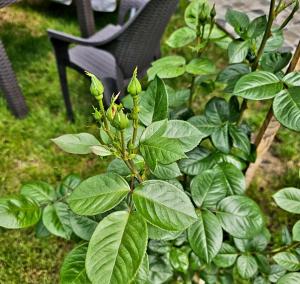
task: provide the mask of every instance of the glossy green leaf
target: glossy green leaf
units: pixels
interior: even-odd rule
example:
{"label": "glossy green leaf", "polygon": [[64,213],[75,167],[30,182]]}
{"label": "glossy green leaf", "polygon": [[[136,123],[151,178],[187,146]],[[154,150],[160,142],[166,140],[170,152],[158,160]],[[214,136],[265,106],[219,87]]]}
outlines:
{"label": "glossy green leaf", "polygon": [[276,264],[272,264],[274,265],[271,265],[268,280],[273,283],[277,283],[277,282],[286,272],[286,270],[282,267]]}
{"label": "glossy green leaf", "polygon": [[223,126],[216,128],[214,132],[212,133],[211,138],[213,145],[219,150],[224,153],[227,153],[227,155],[230,151],[229,129],[229,127],[228,122],[227,124],[226,122]]}
{"label": "glossy green leaf", "polygon": [[271,270],[269,262],[269,258],[265,255],[261,253],[256,253],[254,256],[256,261],[258,265],[258,270],[263,273],[265,274],[269,274]]}
{"label": "glossy green leaf", "polygon": [[297,221],[294,225],[292,231],[293,237],[293,241],[297,241],[300,242],[300,221]]}
{"label": "glossy green leaf", "polygon": [[175,55],[170,55],[172,56],[167,56],[152,62],[152,67],[149,68],[147,72],[149,82],[150,81],[152,81],[155,77],[156,76],[160,77],[162,79],[169,78],[173,78],[181,75],[185,73],[185,67],[186,61],[184,57]]}
{"label": "glossy green leaf", "polygon": [[104,218],[99,224],[90,241],[86,258],[86,266],[87,274],[92,283],[110,284],[129,283],[133,280],[141,265],[146,251],[148,235],[146,222],[142,219],[140,215],[136,213],[131,213],[123,211],[115,212]]}
{"label": "glossy green leaf", "polygon": [[294,254],[290,252],[280,252],[280,253],[275,254],[273,258],[277,264],[278,264],[284,268],[289,271],[296,271],[300,269],[300,262],[297,256]]}
{"label": "glossy green leaf", "polygon": [[149,274],[149,261],[147,253],[146,253],[144,257],[141,265],[135,278],[131,283],[134,284],[150,284],[149,279],[150,275]]}
{"label": "glossy green leaf", "polygon": [[[121,176],[126,177],[131,175],[131,171],[130,170],[127,166],[124,161],[118,158],[115,158],[108,166],[107,171],[110,172],[117,174]],[[144,162],[143,158],[139,155],[136,155],[136,156],[133,160],[136,166],[137,170],[141,171],[140,170],[144,167]]]}
{"label": "glossy green leaf", "polygon": [[173,163],[168,165],[164,165],[159,163],[158,162],[154,170],[152,171],[151,171],[154,176],[160,179],[164,180],[173,179],[177,177],[182,175],[179,168],[177,163]]}
{"label": "glossy green leaf", "polygon": [[221,126],[225,122],[229,120],[230,115],[229,110],[229,106],[225,99],[217,97],[213,97],[206,105],[205,110],[205,115],[208,121],[217,125]]}
{"label": "glossy green leaf", "polygon": [[222,225],[223,229],[233,236],[237,238],[250,238],[257,234],[260,231],[264,224],[264,221],[259,207],[254,201],[247,197],[243,196],[231,196],[222,200],[218,205],[217,211],[217,215]]}
{"label": "glossy green leaf", "polygon": [[227,195],[227,191],[224,185],[222,177],[220,170],[215,168],[216,169],[207,170],[203,172],[199,175],[194,178],[191,183],[191,191],[192,197],[194,201],[198,207],[207,208],[214,208],[219,201],[223,199]]}
{"label": "glossy green leaf", "polygon": [[232,9],[228,9],[225,16],[226,20],[235,30],[239,35],[242,35],[247,29],[249,25],[250,21],[249,17],[244,13]]}
{"label": "glossy green leaf", "polygon": [[186,67],[186,72],[187,72],[194,75],[203,75],[212,74],[216,72],[216,68],[214,63],[209,59],[205,58],[195,58],[188,63]]}
{"label": "glossy green leaf", "polygon": [[235,86],[234,95],[243,97],[244,98],[254,100],[263,100],[272,98],[282,90],[282,82],[273,74],[269,72],[263,71],[257,71],[248,74],[239,79]]}
{"label": "glossy green leaf", "polygon": [[100,146],[92,146],[91,148],[91,152],[96,155],[102,157],[104,157],[112,155],[112,153],[106,148],[102,145],[98,145]]}
{"label": "glossy green leaf", "polygon": [[195,126],[201,133],[201,138],[203,139],[209,136],[215,131],[216,127],[217,126],[213,123],[208,121],[206,117],[207,116],[201,115],[197,116],[194,116],[188,120],[188,122]]}
{"label": "glossy green leaf", "polygon": [[231,64],[236,63],[240,63],[244,61],[248,53],[248,51],[250,46],[250,42],[248,41],[243,41],[235,40],[231,42],[228,47],[228,51],[229,63]]}
{"label": "glossy green leaf", "polygon": [[249,279],[254,276],[258,269],[258,266],[256,261],[254,257],[250,255],[241,255],[237,260],[237,268],[238,272],[242,278]]}
{"label": "glossy green leaf", "polygon": [[57,198],[54,188],[46,182],[36,181],[37,182],[32,182],[24,184],[21,188],[21,194],[30,198],[35,201],[39,204],[45,204],[55,200],[56,196]]}
{"label": "glossy green leaf", "polygon": [[241,127],[239,127],[235,125],[230,125],[229,128],[229,133],[233,143],[233,148],[234,146],[237,150],[242,152],[242,154],[243,158],[247,160],[251,153],[251,144],[250,140],[248,136]]}
{"label": "glossy green leaf", "polygon": [[266,15],[261,15],[263,16],[260,16],[251,21],[251,22],[248,27],[247,32],[247,36],[250,38],[256,38],[261,35],[264,34],[267,24],[267,19]]}
{"label": "glossy green leaf", "polygon": [[161,229],[148,223],[147,225],[148,227],[148,234],[150,239],[153,240],[157,240],[164,241],[173,240],[177,238],[182,232],[172,232]]}
{"label": "glossy green leaf", "polygon": [[146,91],[141,94],[140,99],[140,110],[139,117],[142,123],[147,126],[151,124],[152,122],[162,120],[168,117],[168,95],[165,84],[160,78],[156,77],[150,84]]}
{"label": "glossy green leaf", "polygon": [[289,273],[283,276],[278,280],[277,284],[292,284],[299,283],[300,279],[300,273],[298,272],[292,272],[294,273]]}
{"label": "glossy green leaf", "polygon": [[37,203],[33,200],[25,196],[20,195],[20,196],[9,198],[0,198],[0,227],[11,229],[17,229],[29,227],[36,224],[39,220],[41,215],[41,211]]}
{"label": "glossy green leaf", "polygon": [[182,89],[176,90],[176,91],[168,86],[167,85],[167,90],[169,103],[169,107],[173,109],[181,108],[182,107],[186,105],[190,96],[190,90],[188,89]]}
{"label": "glossy green leaf", "polygon": [[77,154],[88,154],[92,152],[91,149],[92,146],[99,146],[100,144],[98,140],[92,135],[88,133],[80,133],[78,134],[67,134],[51,140],[59,147],[59,148],[68,153]]}
{"label": "glossy green leaf", "polygon": [[68,206],[64,203],[60,202],[56,202],[56,203],[49,205],[46,206],[43,212],[43,222],[48,231],[54,235],[57,236],[64,238],[68,240],[71,237],[72,231],[70,220],[70,212]]}
{"label": "glossy green leaf", "polygon": [[286,67],[290,60],[292,56],[292,54],[288,52],[283,53],[279,52],[271,52],[263,54],[261,61],[261,66],[264,71],[273,72],[271,73],[276,73],[280,71],[285,67]]}
{"label": "glossy green leaf", "polygon": [[85,266],[85,261],[88,245],[85,243],[74,248],[65,258],[61,268],[60,275],[60,283],[63,284],[87,284],[91,283],[87,276]]}
{"label": "glossy green leaf", "polygon": [[68,199],[69,204],[71,209],[77,214],[82,215],[94,215],[105,212],[111,209],[121,202],[129,192],[130,188],[127,182],[120,176],[116,174],[112,173],[107,173],[88,178],[81,183],[74,191]]}
{"label": "glossy green leaf", "polygon": [[194,41],[196,38],[196,32],[192,29],[188,27],[184,27],[179,29],[178,29],[172,33],[166,43],[171,47],[174,48],[179,48],[187,45]]}
{"label": "glossy green leaf", "polygon": [[172,278],[173,274],[173,270],[171,265],[168,259],[165,257],[151,256],[150,254],[149,258],[150,270],[150,283],[152,284],[156,284],[165,283]]}
{"label": "glossy green leaf", "polygon": [[284,90],[278,94],[275,98],[273,102],[273,108],[274,114],[278,121],[286,127],[296,131],[300,131],[300,97],[299,95],[300,91],[300,87],[294,87],[287,90]]}
{"label": "glossy green leaf", "polygon": [[71,227],[74,233],[79,237],[84,240],[89,241],[98,224],[99,223],[85,216],[81,216],[73,214],[72,214],[70,218],[70,221]]}
{"label": "glossy green leaf", "polygon": [[292,188],[285,188],[279,191],[273,195],[273,197],[277,205],[284,210],[285,210],[291,213],[300,214],[300,189],[294,188],[290,187]]}
{"label": "glossy green leaf", "polygon": [[[264,49],[264,52],[273,52],[283,47],[284,41],[284,37],[282,28],[281,30],[275,27],[276,28],[272,28],[272,34],[270,38],[268,40]],[[263,35],[258,38],[257,39],[257,45],[258,47],[261,43],[263,36]]]}
{"label": "glossy green leaf", "polygon": [[213,258],[217,255],[221,247],[223,239],[223,231],[218,219],[214,214],[207,210],[198,213],[198,219],[195,223],[190,226],[188,230],[188,234],[189,242],[193,250],[200,259],[209,264]]}
{"label": "glossy green leaf", "polygon": [[35,236],[38,238],[45,238],[50,236],[50,232],[47,229],[43,223],[42,218],[41,218],[35,226]]}
{"label": "glossy green leaf", "polygon": [[133,200],[137,210],[148,222],[162,229],[172,231],[181,231],[185,229],[195,222],[197,217],[193,206],[190,200],[186,194],[175,186],[166,182],[157,180],[143,182],[136,188],[133,194]]}
{"label": "glossy green leaf", "polygon": [[187,253],[182,250],[184,249],[181,249],[173,247],[170,252],[170,262],[175,271],[178,271],[184,273],[188,270],[189,266],[189,261]]}
{"label": "glossy green leaf", "polygon": [[281,80],[289,87],[300,87],[300,72],[292,72],[288,74]]}
{"label": "glossy green leaf", "polygon": [[70,193],[80,184],[81,180],[80,176],[75,174],[70,174],[63,179],[58,187],[58,191],[61,196],[64,196]]}
{"label": "glossy green leaf", "polygon": [[213,261],[218,267],[225,268],[232,266],[235,262],[238,256],[238,254],[235,248],[230,245],[226,243],[223,243],[219,252],[215,258],[214,257]]}

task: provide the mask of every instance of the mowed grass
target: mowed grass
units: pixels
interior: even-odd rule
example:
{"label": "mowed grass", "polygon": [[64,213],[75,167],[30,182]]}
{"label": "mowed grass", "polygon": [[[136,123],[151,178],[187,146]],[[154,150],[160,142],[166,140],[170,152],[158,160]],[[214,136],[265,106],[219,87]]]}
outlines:
{"label": "mowed grass", "polygon": [[[91,99],[88,88],[89,82],[75,71],[68,71],[69,85],[73,104],[76,115],[76,123],[70,124],[66,119],[53,52],[46,33],[47,27],[79,35],[75,9],[48,2],[42,5],[19,4],[0,10],[0,37],[4,44],[12,63],[30,110],[28,117],[23,120],[16,120],[7,109],[6,103],[1,95],[0,100],[0,197],[18,193],[21,184],[33,180],[42,180],[54,184],[58,183],[64,176],[70,173],[78,173],[84,178],[102,172],[107,163],[92,156],[78,156],[66,154],[60,151],[51,143],[50,139],[66,133],[88,132],[97,134],[97,127],[93,124],[91,116]],[[0,283],[58,283],[59,268],[64,256],[74,244],[54,237],[46,239],[36,239],[32,229],[17,231],[6,231],[0,234]],[[279,133],[271,150],[271,159],[270,164],[265,164],[259,169],[257,177],[248,192],[261,204],[263,209],[270,217],[268,221],[271,228],[279,229],[282,224],[289,224],[288,214],[283,213],[275,207],[271,197],[273,193],[283,186],[299,185],[298,173],[300,165],[300,135],[282,128]],[[250,103],[246,116],[247,120],[255,131],[262,122],[268,108],[268,103]],[[222,66],[226,60],[225,53],[215,48],[210,48],[208,56]],[[97,14],[97,23],[99,27],[115,20],[115,14]],[[174,29],[182,24],[182,16],[176,15],[172,20],[165,34],[170,34]],[[201,110],[210,96],[199,96],[197,109]],[[188,86],[188,78],[172,81],[173,86]],[[164,54],[176,53],[163,44],[162,48]]]}

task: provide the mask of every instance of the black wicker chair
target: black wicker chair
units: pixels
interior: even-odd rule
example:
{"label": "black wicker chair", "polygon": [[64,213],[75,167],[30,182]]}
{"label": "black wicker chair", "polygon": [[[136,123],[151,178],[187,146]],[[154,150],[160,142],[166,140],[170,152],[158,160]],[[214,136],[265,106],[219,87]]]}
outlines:
{"label": "black wicker chair", "polygon": [[[52,30],[48,30],[48,34],[54,48],[60,79],[62,91],[69,119],[73,121],[73,113],[67,84],[66,67],[70,67],[82,72],[86,70],[94,74],[102,80],[105,86],[105,92],[104,94],[106,106],[110,103],[111,94],[119,91],[123,94],[124,84],[131,76],[135,67],[138,66],[139,73],[139,77],[143,76],[152,61],[156,59],[157,51],[162,36],[166,26],[178,3],[178,0],[170,0],[166,1],[158,0],[151,0],[130,19],[123,27],[110,25],[100,31],[87,39],[76,37],[60,32]],[[73,43],[78,45],[69,49],[69,45]]]}
{"label": "black wicker chair", "polygon": [[[12,68],[11,64],[8,58],[3,45],[0,40],[0,87],[3,91],[5,97],[8,103],[8,105],[14,115],[19,118],[22,118],[26,116],[28,112],[28,109],[25,102],[24,97],[23,97],[15,75]],[[0,0],[0,8],[4,7],[17,1],[15,0]]]}

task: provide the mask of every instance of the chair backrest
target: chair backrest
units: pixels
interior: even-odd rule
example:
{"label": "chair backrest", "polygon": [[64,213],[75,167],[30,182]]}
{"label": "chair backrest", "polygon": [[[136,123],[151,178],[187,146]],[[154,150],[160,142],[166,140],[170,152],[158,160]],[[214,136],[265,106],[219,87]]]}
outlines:
{"label": "chair backrest", "polygon": [[114,40],[106,46],[106,49],[116,57],[118,64],[123,73],[125,79],[130,77],[135,67],[138,66],[139,70],[142,70],[148,67],[154,58],[160,43],[161,38],[168,23],[178,4],[178,0],[150,0],[144,7],[140,9],[136,15],[125,24],[120,35]]}
{"label": "chair backrest", "polygon": [[138,10],[144,6],[149,0],[120,0],[119,10],[118,17],[118,23],[119,25],[123,25],[126,21],[128,16],[129,16],[129,19],[136,14]]}

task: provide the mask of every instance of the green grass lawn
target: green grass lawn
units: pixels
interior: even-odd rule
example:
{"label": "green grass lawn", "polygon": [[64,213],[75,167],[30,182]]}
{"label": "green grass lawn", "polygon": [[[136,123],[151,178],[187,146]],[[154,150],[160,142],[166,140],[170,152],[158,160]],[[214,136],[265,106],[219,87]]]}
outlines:
{"label": "green grass lawn", "polygon": [[[51,138],[67,133],[86,132],[97,133],[97,128],[93,125],[91,117],[91,102],[88,89],[88,81],[74,71],[69,71],[69,84],[73,103],[76,114],[76,124],[70,124],[66,119],[53,52],[46,34],[46,28],[52,28],[79,35],[75,10],[56,4],[49,4],[39,5],[19,4],[0,10],[0,36],[5,46],[12,63],[30,110],[29,116],[23,120],[16,120],[7,109],[4,97],[0,97],[0,196],[18,193],[21,184],[33,180],[43,180],[54,184],[70,173],[79,173],[83,178],[102,171],[107,163],[92,156],[83,157],[68,155],[60,151],[50,142]],[[38,240],[34,238],[34,232],[29,229],[20,231],[6,231],[0,234],[0,283],[57,283],[59,268],[64,256],[73,244],[56,238]],[[263,207],[268,214],[272,214],[271,225],[277,228],[281,222],[288,223],[288,216],[275,209],[271,202],[271,194],[283,186],[292,185],[299,185],[298,173],[300,165],[300,135],[286,130],[282,128],[272,148],[271,164],[266,164],[259,170],[258,175],[249,192]],[[267,109],[266,105],[251,102],[247,117],[253,128],[261,124]],[[102,26],[108,22],[112,22],[115,18],[115,14],[100,14],[97,18],[97,25]],[[224,54],[213,48],[209,53],[210,58],[221,58],[224,62]],[[178,16],[173,18],[167,33],[173,30],[180,22]],[[169,49],[163,46],[164,53],[168,53]]]}

